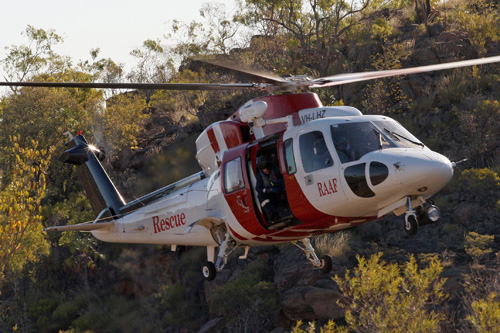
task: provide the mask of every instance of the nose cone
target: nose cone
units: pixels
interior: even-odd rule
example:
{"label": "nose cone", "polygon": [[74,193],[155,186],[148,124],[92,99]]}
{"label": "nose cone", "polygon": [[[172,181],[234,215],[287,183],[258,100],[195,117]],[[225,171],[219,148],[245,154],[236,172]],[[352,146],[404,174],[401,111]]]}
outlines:
{"label": "nose cone", "polygon": [[453,170],[452,163],[444,156],[435,152],[429,151],[410,153],[402,158],[402,161],[399,167],[395,164],[397,173],[399,170],[399,181],[405,186],[408,193],[416,194],[420,193],[430,195],[434,194],[442,189],[451,179],[453,175]]}

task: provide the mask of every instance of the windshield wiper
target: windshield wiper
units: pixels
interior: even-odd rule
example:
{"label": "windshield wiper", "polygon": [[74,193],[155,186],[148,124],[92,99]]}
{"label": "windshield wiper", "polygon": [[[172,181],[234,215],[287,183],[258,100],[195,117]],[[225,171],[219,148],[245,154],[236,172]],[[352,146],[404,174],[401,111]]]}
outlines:
{"label": "windshield wiper", "polygon": [[396,132],[390,130],[386,128],[384,128],[384,131],[391,135],[391,136],[399,141],[401,141],[397,138],[401,138],[409,142],[422,147],[425,147],[424,144],[420,143],[421,142],[414,141]]}
{"label": "windshield wiper", "polygon": [[383,137],[381,132],[375,128],[373,129],[378,138],[379,144],[379,149],[383,149]]}

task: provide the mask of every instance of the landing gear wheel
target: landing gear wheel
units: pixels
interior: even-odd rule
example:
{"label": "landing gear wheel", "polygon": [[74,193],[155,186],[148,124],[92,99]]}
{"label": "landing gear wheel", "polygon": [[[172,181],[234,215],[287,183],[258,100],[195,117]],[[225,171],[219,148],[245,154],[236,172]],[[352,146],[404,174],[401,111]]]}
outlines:
{"label": "landing gear wheel", "polygon": [[415,215],[414,214],[410,214],[405,217],[405,225],[404,225],[406,233],[409,235],[414,235],[417,233],[418,229],[418,222]]}
{"label": "landing gear wheel", "polygon": [[323,255],[320,260],[321,264],[320,268],[321,272],[325,274],[330,273],[330,272],[332,268],[333,261],[331,256],[329,255]]}
{"label": "landing gear wheel", "polygon": [[202,270],[202,271],[204,278],[208,281],[212,281],[216,276],[216,268],[213,262],[207,262],[203,265]]}

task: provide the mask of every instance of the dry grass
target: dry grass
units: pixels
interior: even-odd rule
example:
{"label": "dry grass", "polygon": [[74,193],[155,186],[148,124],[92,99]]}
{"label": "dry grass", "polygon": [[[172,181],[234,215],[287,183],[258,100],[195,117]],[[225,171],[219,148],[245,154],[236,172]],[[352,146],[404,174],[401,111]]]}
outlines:
{"label": "dry grass", "polygon": [[329,254],[335,260],[346,261],[352,249],[351,242],[352,237],[350,233],[346,231],[340,231],[333,234],[326,234],[318,236],[314,239],[315,249],[317,250],[319,255]]}

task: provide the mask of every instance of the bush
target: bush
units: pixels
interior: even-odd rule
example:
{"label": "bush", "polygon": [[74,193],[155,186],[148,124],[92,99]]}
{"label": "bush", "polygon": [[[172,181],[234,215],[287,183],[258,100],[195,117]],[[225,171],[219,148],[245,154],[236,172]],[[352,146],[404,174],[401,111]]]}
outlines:
{"label": "bush", "polygon": [[459,178],[461,186],[461,192],[464,196],[465,201],[476,201],[494,208],[500,194],[500,178],[496,172],[487,168],[482,169],[467,169],[463,171]]}
{"label": "bush", "polygon": [[262,281],[259,272],[263,270],[257,262],[247,268],[237,279],[215,288],[209,298],[209,308],[211,313],[215,315],[224,317],[226,323],[230,331],[241,332],[255,332],[264,330],[278,313],[278,296],[276,287],[272,282]]}
{"label": "bush", "polygon": [[492,252],[492,248],[488,248],[494,240],[494,235],[482,235],[475,232],[469,232],[465,237],[465,243],[464,245],[466,253],[470,256],[477,262],[483,257],[488,254]]}
{"label": "bush", "polygon": [[496,293],[491,293],[487,299],[483,299],[473,302],[472,305],[473,312],[471,315],[467,316],[467,320],[471,322],[476,330],[479,332],[492,332],[497,331],[500,327],[500,302],[495,301]]}
{"label": "bush", "polygon": [[346,308],[346,319],[350,330],[361,332],[389,331],[394,332],[434,332],[438,330],[440,322],[444,319],[442,315],[432,310],[432,306],[436,306],[446,298],[442,290],[445,279],[438,279],[443,267],[438,260],[432,259],[427,268],[419,269],[413,255],[405,265],[387,264],[381,260],[382,252],[371,257],[368,261],[358,256],[359,265],[353,272],[347,271],[344,278],[338,276],[334,278],[343,294],[345,301],[341,305]]}

